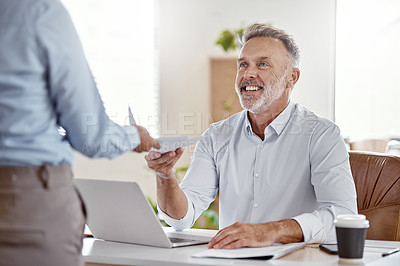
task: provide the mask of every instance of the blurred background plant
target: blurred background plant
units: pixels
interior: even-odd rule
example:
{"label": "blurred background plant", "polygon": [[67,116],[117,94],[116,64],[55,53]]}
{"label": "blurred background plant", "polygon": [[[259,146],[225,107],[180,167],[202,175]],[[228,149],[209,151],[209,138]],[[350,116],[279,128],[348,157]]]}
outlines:
{"label": "blurred background plant", "polygon": [[225,52],[229,52],[229,50],[231,50],[235,51],[238,47],[238,42],[242,35],[244,31],[244,28],[241,28],[237,30],[225,30],[221,32],[216,42],[216,44],[221,46]]}
{"label": "blurred background plant", "polygon": [[218,205],[219,195],[217,195],[216,199],[211,203],[208,209],[204,211],[196,221],[192,228],[209,229],[219,229],[219,214]]}
{"label": "blurred background plant", "polygon": [[[232,30],[226,29],[221,32],[216,42],[217,45],[220,45],[225,52],[234,51],[240,48],[240,41],[245,30],[249,26],[245,26],[238,29],[234,30]],[[267,25],[272,27],[272,23],[264,23]]]}

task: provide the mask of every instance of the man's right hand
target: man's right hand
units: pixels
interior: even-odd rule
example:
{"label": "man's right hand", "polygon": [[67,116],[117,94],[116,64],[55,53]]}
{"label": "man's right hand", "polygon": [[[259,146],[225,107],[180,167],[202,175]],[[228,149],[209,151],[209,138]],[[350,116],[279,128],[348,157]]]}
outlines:
{"label": "man's right hand", "polygon": [[174,178],[175,180],[175,170],[174,166],[179,159],[183,153],[183,148],[179,148],[174,151],[172,151],[162,154],[158,152],[149,152],[145,157],[146,160],[149,168],[155,171],[157,175],[163,178],[169,179],[170,178]]}
{"label": "man's right hand", "polygon": [[183,153],[183,148],[177,148],[179,149],[162,154],[158,152],[149,152],[145,157],[149,168],[155,171],[157,175],[157,200],[159,208],[170,217],[178,220],[183,218],[186,214],[188,209],[188,202],[185,194],[180,188],[175,176],[175,170],[174,166]]}

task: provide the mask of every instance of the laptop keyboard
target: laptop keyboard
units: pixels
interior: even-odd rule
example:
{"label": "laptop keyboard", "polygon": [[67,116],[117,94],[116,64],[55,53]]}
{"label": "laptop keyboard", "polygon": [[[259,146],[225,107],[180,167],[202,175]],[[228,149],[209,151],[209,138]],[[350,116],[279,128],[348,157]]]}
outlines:
{"label": "laptop keyboard", "polygon": [[192,239],[177,238],[175,237],[169,237],[169,238],[172,243],[176,243],[189,242],[193,242],[197,240]]}

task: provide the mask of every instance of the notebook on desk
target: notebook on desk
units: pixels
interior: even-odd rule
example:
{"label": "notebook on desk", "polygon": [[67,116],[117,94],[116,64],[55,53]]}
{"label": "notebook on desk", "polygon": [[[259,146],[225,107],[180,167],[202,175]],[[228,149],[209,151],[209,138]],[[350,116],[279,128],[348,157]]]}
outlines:
{"label": "notebook on desk", "polygon": [[87,222],[88,226],[94,237],[105,240],[145,245],[170,248],[198,244],[208,243],[211,238],[194,235],[181,234],[177,233],[166,233],[161,225],[159,220],[138,184],[134,182],[76,179],[76,184],[85,202],[88,213]]}

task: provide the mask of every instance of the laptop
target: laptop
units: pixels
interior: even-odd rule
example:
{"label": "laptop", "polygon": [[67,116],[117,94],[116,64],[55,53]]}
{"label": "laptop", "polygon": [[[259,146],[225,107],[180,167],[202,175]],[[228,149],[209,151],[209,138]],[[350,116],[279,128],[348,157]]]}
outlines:
{"label": "laptop", "polygon": [[86,205],[88,215],[87,220],[87,224],[94,237],[105,240],[168,248],[208,243],[212,237],[185,234],[177,232],[165,232],[159,220],[150,204],[139,186],[136,182],[111,181],[87,179],[75,179],[76,184]]}

